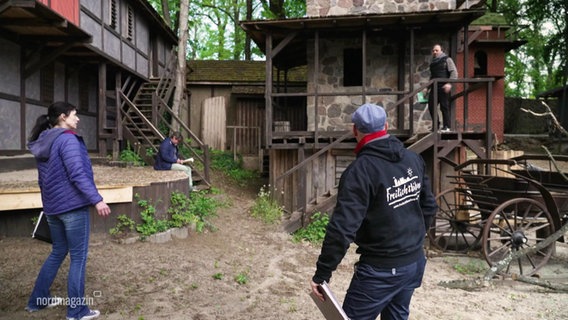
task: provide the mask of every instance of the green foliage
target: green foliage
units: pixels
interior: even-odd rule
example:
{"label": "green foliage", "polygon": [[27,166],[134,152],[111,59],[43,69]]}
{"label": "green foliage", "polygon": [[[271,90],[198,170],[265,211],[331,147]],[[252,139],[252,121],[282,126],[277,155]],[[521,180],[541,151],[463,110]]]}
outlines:
{"label": "green foliage", "polygon": [[146,155],[151,156],[149,157],[154,157],[152,156],[156,155],[156,152],[154,148],[147,148],[146,151]]}
{"label": "green foliage", "polygon": [[191,139],[187,138],[188,139],[184,139],[184,142],[179,144],[178,147],[179,152],[180,156],[184,158],[185,159],[192,157],[193,157],[192,152],[188,146],[191,145]]}
{"label": "green foliage", "polygon": [[259,176],[258,172],[249,170],[243,169],[242,165],[243,163],[242,156],[238,154],[237,159],[234,159],[234,155],[229,152],[220,151],[216,150],[211,150],[211,168],[218,170],[222,172],[230,178],[241,186],[245,186],[250,179],[256,178]]}
{"label": "green foliage", "polygon": [[568,73],[567,69],[568,51],[568,37],[566,15],[567,8],[565,0],[503,0],[496,3],[496,11],[506,17],[509,24],[516,28],[508,34],[514,36],[513,40],[521,39],[527,42],[521,46],[507,53],[505,71],[507,87],[506,92],[508,96],[525,97],[534,97],[538,94],[556,87],[565,85],[566,77]]}
{"label": "green foliage", "polygon": [[198,219],[196,215],[192,213],[190,208],[191,204],[191,199],[184,194],[179,192],[172,192],[170,199],[171,204],[167,211],[171,216],[170,226],[173,227],[177,227],[177,228],[197,223]]}
{"label": "green foliage", "polygon": [[217,209],[223,205],[223,203],[211,197],[209,197],[203,192],[193,192],[191,195],[191,200],[188,204],[188,209],[192,214],[195,218],[196,228],[197,232],[201,232],[205,229],[209,230],[214,231],[216,230],[215,226],[211,223],[210,219],[217,216]]}
{"label": "green foliage", "polygon": [[483,273],[486,271],[487,267],[486,263],[480,260],[476,259],[474,260],[470,260],[466,263],[465,264],[461,263],[455,263],[453,266],[454,269],[461,274],[470,275],[481,273]]}
{"label": "green foliage", "polygon": [[126,162],[130,164],[132,164],[136,166],[143,166],[146,164],[145,163],[142,159],[137,152],[132,149],[129,143],[128,142],[127,147],[127,148],[121,151],[119,157],[120,161]]}
{"label": "green foliage", "polygon": [[143,237],[146,237],[157,233],[166,231],[169,227],[169,222],[166,220],[162,220],[156,219],[155,215],[156,211],[155,207],[148,200],[140,199],[140,195],[136,194],[137,202],[139,206],[143,209],[140,214],[141,214],[142,223],[136,226],[136,230],[141,233]]}
{"label": "green foliage", "polygon": [[481,273],[485,273],[488,267],[484,260],[471,257],[445,257],[444,262],[449,265],[455,270],[460,273],[466,275],[472,275]]}
{"label": "green foliage", "polygon": [[222,280],[224,276],[223,273],[217,272],[219,273],[215,273],[212,277],[214,278],[212,279],[218,280]]}
{"label": "green foliage", "polygon": [[316,212],[312,217],[312,221],[304,228],[298,230],[294,233],[292,238],[294,242],[307,241],[313,243],[322,243],[325,236],[327,226],[329,222],[329,216],[324,213]]}
{"label": "green foliage", "polygon": [[131,219],[127,216],[123,214],[117,216],[117,225],[109,230],[110,235],[114,236],[115,237],[120,237],[125,235],[135,230],[136,223]]}
{"label": "green foliage", "polygon": [[[175,191],[171,193],[170,200],[171,204],[166,212],[171,215],[171,219],[166,219],[160,220],[155,218],[156,208],[149,200],[140,199],[138,194],[135,195],[138,204],[143,210],[140,212],[142,223],[135,226],[136,231],[144,238],[153,234],[165,231],[170,228],[177,228],[195,224],[197,232],[202,232],[206,229],[213,231],[217,230],[210,219],[217,216],[217,209],[225,204],[213,198],[207,196],[206,192],[193,192],[191,198],[180,192]],[[134,222],[126,217],[122,218],[119,215],[119,223],[112,232],[118,233],[123,228],[127,227],[132,229]]]}
{"label": "green foliage", "polygon": [[249,280],[247,272],[241,272],[237,274],[234,279],[238,284],[242,285],[247,284]]}
{"label": "green foliage", "polygon": [[265,222],[271,224],[280,221],[282,214],[282,209],[274,199],[272,199],[270,192],[264,185],[260,190],[256,199],[253,205],[250,210],[251,215],[256,218],[259,218]]}

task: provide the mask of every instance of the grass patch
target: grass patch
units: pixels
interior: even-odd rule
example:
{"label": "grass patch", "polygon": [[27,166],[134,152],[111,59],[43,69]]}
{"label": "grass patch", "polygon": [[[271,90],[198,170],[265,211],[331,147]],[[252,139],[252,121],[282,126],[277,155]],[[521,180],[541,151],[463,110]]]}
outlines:
{"label": "grass patch", "polygon": [[275,223],[281,220],[282,214],[282,209],[276,201],[272,199],[270,192],[266,186],[261,187],[257,197],[253,205],[250,210],[251,215],[256,218],[260,219],[266,223],[271,224]]}
{"label": "grass patch", "polygon": [[327,226],[329,222],[329,216],[325,213],[316,212],[312,217],[312,221],[304,228],[297,230],[293,235],[292,240],[295,242],[307,241],[307,242],[320,244],[323,242],[325,235]]}

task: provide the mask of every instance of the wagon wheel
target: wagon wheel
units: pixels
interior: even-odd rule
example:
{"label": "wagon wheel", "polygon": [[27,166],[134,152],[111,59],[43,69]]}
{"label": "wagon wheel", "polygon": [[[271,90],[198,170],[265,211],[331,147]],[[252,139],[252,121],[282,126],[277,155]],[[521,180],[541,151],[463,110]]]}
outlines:
{"label": "wagon wheel", "polygon": [[[529,247],[535,246],[538,242],[542,241],[554,232],[554,227],[552,217],[544,205],[537,201],[529,198],[516,198],[504,202],[491,213],[483,230],[482,244],[483,254],[491,267],[503,259],[512,251],[517,251]],[[545,265],[553,253],[554,243],[534,253],[524,255],[510,262],[503,273],[508,274],[519,274],[528,276],[532,275],[540,268]]]}
{"label": "wagon wheel", "polygon": [[444,191],[435,198],[439,207],[428,233],[429,241],[430,245],[439,250],[446,252],[460,252],[464,253],[476,248],[480,243],[483,221],[481,212],[473,200],[470,193],[463,189],[459,188]]}

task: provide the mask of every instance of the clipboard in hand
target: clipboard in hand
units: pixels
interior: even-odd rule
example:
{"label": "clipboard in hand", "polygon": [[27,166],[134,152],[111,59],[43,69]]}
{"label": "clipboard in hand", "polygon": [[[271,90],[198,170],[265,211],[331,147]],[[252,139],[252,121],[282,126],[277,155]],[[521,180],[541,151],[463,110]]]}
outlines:
{"label": "clipboard in hand", "polygon": [[312,292],[310,292],[310,296],[320,310],[324,316],[326,320],[349,320],[341,305],[326,282],[324,282],[318,286],[320,291],[324,296],[324,300],[323,302]]}

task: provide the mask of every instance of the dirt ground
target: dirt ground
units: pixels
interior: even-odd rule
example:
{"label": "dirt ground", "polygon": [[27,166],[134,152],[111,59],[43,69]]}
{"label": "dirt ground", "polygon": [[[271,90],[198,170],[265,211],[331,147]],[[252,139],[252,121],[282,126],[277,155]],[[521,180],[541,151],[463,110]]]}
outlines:
{"label": "dirt ground", "polygon": [[[324,319],[308,295],[308,282],[313,274],[320,247],[316,245],[292,242],[291,237],[275,225],[267,225],[251,217],[248,212],[263,181],[257,182],[246,188],[227,183],[227,179],[215,176],[213,184],[223,192],[216,196],[227,200],[230,205],[219,210],[217,219],[212,220],[218,231],[192,234],[186,239],[177,239],[161,244],[138,242],[131,244],[119,244],[105,234],[94,234],[91,239],[86,282],[86,295],[92,308],[101,310],[101,319],[191,319],[198,320],[223,319]],[[475,278],[484,274],[486,263],[478,258],[455,255],[441,255],[430,252],[423,286],[416,291],[412,301],[410,319],[446,319],[465,320],[498,319],[505,320],[530,319],[567,319],[568,293],[557,293],[540,287],[507,280],[494,280],[492,286],[475,291],[445,288],[439,285],[440,281]],[[49,244],[28,238],[0,238],[0,320],[15,319],[65,319],[65,308],[57,307],[30,314],[24,308],[40,266],[50,251]],[[542,277],[558,283],[568,284],[568,246],[559,242],[557,252],[541,273]],[[352,265],[358,259],[352,247],[332,278],[331,286],[341,302],[352,275]],[[67,259],[51,288],[54,295],[66,297]],[[467,274],[457,271],[469,266],[480,271]],[[244,284],[236,283],[237,276],[246,279]],[[0,181],[7,183],[6,175],[0,175]]]}

